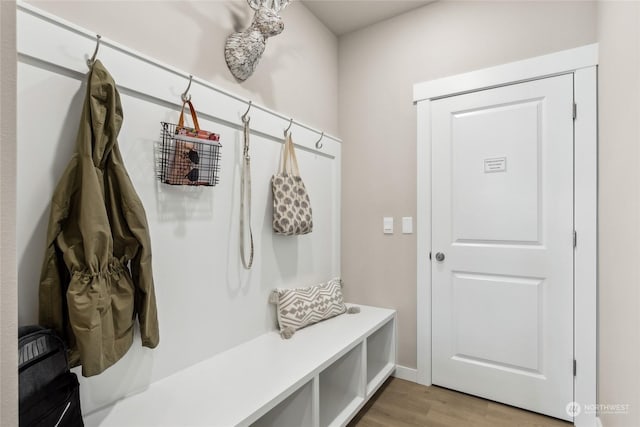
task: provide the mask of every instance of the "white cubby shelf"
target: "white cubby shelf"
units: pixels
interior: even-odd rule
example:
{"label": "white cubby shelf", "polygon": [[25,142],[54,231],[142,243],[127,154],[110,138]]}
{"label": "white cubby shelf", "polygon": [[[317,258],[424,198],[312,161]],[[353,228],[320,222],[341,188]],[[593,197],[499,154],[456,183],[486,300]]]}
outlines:
{"label": "white cubby shelf", "polygon": [[85,417],[86,427],[200,426],[217,427],[241,426],[278,427],[315,427],[344,426],[353,418],[375,392],[394,371],[396,358],[396,310],[364,306],[359,306],[362,312],[356,314],[344,314],[297,331],[291,339],[283,340],[276,331],[267,333],[149,385],[147,389],[118,401]]}

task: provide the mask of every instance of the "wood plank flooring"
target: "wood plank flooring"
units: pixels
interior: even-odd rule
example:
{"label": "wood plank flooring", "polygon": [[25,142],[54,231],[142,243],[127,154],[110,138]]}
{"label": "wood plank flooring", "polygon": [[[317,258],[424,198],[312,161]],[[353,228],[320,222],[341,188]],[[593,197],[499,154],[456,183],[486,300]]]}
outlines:
{"label": "wood plank flooring", "polygon": [[468,427],[568,427],[573,424],[553,418],[435,386],[427,387],[391,377],[380,389],[357,415],[348,426],[356,427]]}

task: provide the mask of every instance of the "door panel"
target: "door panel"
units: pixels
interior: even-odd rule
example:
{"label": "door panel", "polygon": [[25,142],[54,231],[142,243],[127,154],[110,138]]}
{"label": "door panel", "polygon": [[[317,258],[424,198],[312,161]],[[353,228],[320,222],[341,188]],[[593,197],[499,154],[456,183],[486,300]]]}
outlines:
{"label": "door panel", "polygon": [[446,255],[443,261],[433,260],[432,277],[432,375],[433,383],[560,418],[570,419],[564,408],[573,398],[573,76],[566,75],[437,100],[432,103],[432,250]]}
{"label": "door panel", "polygon": [[[454,241],[472,242],[477,241],[538,243],[539,239],[539,165],[540,139],[537,131],[542,99],[519,102],[506,106],[499,106],[451,114],[452,135],[453,219]],[[491,130],[483,140],[479,139],[485,129]]]}
{"label": "door panel", "polygon": [[[541,359],[540,355],[541,343],[541,303],[540,294],[543,287],[543,281],[539,279],[453,272],[453,307],[454,336],[458,339],[453,349],[454,357],[463,360],[493,365],[497,368],[503,367],[541,374]],[[485,316],[486,311],[491,312],[492,316]]]}

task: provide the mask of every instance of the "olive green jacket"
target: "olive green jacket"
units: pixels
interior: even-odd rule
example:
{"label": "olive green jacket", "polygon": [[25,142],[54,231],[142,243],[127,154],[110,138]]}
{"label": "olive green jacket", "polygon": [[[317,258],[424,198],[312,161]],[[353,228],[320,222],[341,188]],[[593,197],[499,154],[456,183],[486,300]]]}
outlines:
{"label": "olive green jacket", "polygon": [[74,153],[57,186],[52,200],[45,255],[39,287],[39,320],[41,325],[55,329],[65,339],[70,348],[70,361],[73,366],[81,364],[84,377],[99,374],[119,360],[131,346],[136,316],[140,325],[142,345],[153,348],[160,342],[152,271],[150,238],[144,208],[125,169],[117,141],[123,118],[121,102],[114,80],[100,61],[96,61],[91,70]]}

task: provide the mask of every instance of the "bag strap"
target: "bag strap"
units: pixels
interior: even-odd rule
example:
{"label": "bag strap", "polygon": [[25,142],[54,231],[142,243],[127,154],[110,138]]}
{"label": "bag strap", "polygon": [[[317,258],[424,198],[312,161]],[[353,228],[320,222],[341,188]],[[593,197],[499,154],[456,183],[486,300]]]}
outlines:
{"label": "bag strap", "polygon": [[188,104],[194,125],[194,128],[198,131],[200,130],[199,123],[197,117],[196,111],[191,101],[187,100],[187,101],[183,102],[183,106],[181,112],[177,126],[180,127],[178,128],[184,127],[184,112],[186,104]]}
{"label": "bag strap", "polygon": [[[254,245],[251,224],[251,179],[250,166],[249,143],[250,131],[249,127],[250,117],[242,117],[244,128],[244,136],[243,159],[241,182],[241,196],[240,219],[240,246],[242,263],[245,269],[251,269],[253,263],[254,253]],[[247,261],[245,246],[245,218],[247,218],[250,246],[250,253]],[[245,210],[245,201],[246,203],[246,213]]]}
{"label": "bag strap", "polygon": [[290,131],[286,134],[283,152],[281,172],[286,174],[296,176],[300,176],[300,174],[294,145]]}
{"label": "bag strap", "polygon": [[287,166],[288,150],[288,145],[287,140],[288,134],[289,133],[285,132],[285,138],[281,152],[280,161],[278,169],[278,174],[283,174],[287,173],[286,166]]}

